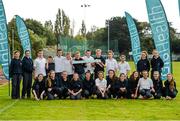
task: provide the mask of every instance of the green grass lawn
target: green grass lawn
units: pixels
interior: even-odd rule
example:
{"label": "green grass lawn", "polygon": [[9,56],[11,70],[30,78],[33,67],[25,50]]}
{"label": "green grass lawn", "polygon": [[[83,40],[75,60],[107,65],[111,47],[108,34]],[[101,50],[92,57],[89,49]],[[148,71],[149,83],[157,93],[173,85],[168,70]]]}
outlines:
{"label": "green grass lawn", "polygon": [[[180,120],[180,98],[179,94],[175,100],[137,100],[113,100],[115,99],[109,100],[99,100],[95,99],[87,100],[79,100],[75,101],[69,100],[40,101],[28,100],[11,100],[8,94],[8,86],[0,87],[0,120],[24,120],[28,119],[33,120],[86,120],[140,120]],[[174,69],[174,74],[177,84],[177,88],[180,89],[180,62],[174,62],[173,65]]]}

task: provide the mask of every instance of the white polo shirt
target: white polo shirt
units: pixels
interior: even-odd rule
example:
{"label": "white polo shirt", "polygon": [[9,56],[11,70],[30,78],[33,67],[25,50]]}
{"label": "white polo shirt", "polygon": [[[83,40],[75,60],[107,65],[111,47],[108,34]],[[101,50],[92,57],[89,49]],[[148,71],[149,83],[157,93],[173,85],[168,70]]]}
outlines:
{"label": "white polo shirt", "polygon": [[153,83],[151,79],[150,78],[144,79],[145,78],[140,78],[138,82],[138,83],[137,87],[141,89],[139,90],[146,89],[151,89],[149,88],[153,87]]}
{"label": "white polo shirt", "polygon": [[64,70],[62,71],[66,71],[68,75],[72,75],[74,73],[73,69],[73,65],[69,62],[72,60],[67,60],[65,57],[63,61],[64,62],[63,66],[64,64]]}
{"label": "white polo shirt", "polygon": [[63,72],[64,68],[64,62],[63,62],[65,58],[66,57],[60,56],[55,56],[54,58],[55,68],[55,72],[58,73]]}
{"label": "white polo shirt", "polygon": [[104,80],[99,80],[99,79],[98,77],[95,81],[96,86],[103,90],[105,90],[107,86],[107,80],[103,79]]}
{"label": "white polo shirt", "polygon": [[34,62],[35,73],[35,77],[36,77],[40,74],[43,74],[43,76],[46,76],[46,68],[45,70],[46,59],[44,58],[39,58],[39,57],[35,59]]}
{"label": "white polo shirt", "polygon": [[122,73],[126,74],[128,73],[126,72],[131,70],[128,62],[125,61],[124,63],[120,62],[118,65],[118,68],[121,74]]}
{"label": "white polo shirt", "polygon": [[[88,63],[86,64],[87,68],[86,66],[85,71],[86,72],[89,70],[92,75],[94,72],[94,67],[90,64],[92,63]],[[91,61],[92,60],[93,62],[94,58],[91,56],[89,57],[85,56],[83,57],[81,57],[85,60]]]}
{"label": "white polo shirt", "polygon": [[117,61],[113,58],[111,59],[106,59],[106,75],[108,75],[108,71],[110,70],[114,70],[114,72],[117,68],[118,70],[118,65]]}

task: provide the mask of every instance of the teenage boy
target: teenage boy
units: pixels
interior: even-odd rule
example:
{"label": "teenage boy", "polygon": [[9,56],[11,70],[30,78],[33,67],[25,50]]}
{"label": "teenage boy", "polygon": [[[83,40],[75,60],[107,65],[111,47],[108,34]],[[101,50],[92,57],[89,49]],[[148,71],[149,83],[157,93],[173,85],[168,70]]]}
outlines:
{"label": "teenage boy", "polygon": [[25,94],[27,94],[27,98],[30,98],[31,97],[31,93],[32,79],[33,65],[33,61],[30,56],[30,52],[31,51],[27,50],[25,51],[25,55],[22,61],[23,78],[23,82],[22,95],[22,99],[26,98],[25,97]]}
{"label": "teenage boy", "polygon": [[[93,77],[94,71],[94,66],[93,68],[94,64],[95,63],[86,63],[86,65],[85,72],[90,71],[91,75],[91,77]],[[85,56],[82,58],[86,61],[87,60],[88,61],[92,61],[95,59],[91,56],[91,52],[92,51],[88,50],[85,52]]]}
{"label": "teenage boy", "polygon": [[34,61],[34,74],[35,78],[34,76],[35,80],[39,74],[43,74],[44,78],[46,77],[46,69],[45,68],[46,60],[43,56],[43,50],[39,50],[38,52],[38,56],[37,57]]}
{"label": "teenage boy", "polygon": [[103,71],[104,72],[105,63],[105,59],[102,57],[102,53],[101,49],[97,49],[96,52],[96,57],[93,59],[98,60],[100,60],[100,62],[96,62],[95,65],[95,71],[94,69],[95,77],[93,78],[97,79],[98,77],[98,73],[99,71]]}
{"label": "teenage boy", "polygon": [[58,49],[57,52],[57,54],[54,59],[55,67],[55,71],[56,79],[59,81],[56,83],[60,83],[61,78],[61,74],[64,70],[64,61],[65,57],[63,55],[63,51],[60,49]]}
{"label": "teenage boy", "polygon": [[118,66],[117,62],[113,57],[113,52],[114,51],[110,50],[108,52],[108,59],[106,59],[106,65],[105,63],[106,67],[106,75],[108,75],[108,71],[110,70],[114,70],[116,72],[118,68]]}
{"label": "teenage boy", "polygon": [[123,73],[126,75],[128,75],[128,73],[129,73],[131,69],[130,70],[130,66],[128,62],[126,62],[126,56],[125,55],[121,55],[120,58],[120,63],[119,61],[118,67],[120,74]]}

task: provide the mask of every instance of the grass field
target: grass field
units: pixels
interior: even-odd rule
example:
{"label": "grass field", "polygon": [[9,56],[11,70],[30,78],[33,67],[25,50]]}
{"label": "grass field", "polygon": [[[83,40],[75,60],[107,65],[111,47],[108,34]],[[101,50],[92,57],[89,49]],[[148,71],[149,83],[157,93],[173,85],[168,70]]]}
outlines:
{"label": "grass field", "polygon": [[[107,100],[99,100],[95,99],[87,100],[79,100],[75,101],[69,100],[40,101],[28,100],[11,100],[8,94],[8,86],[0,87],[0,120],[28,120],[26,119],[33,120],[180,120],[180,98],[179,94],[175,100],[137,100],[113,100],[115,99]],[[180,89],[180,62],[174,62],[173,65],[174,75],[176,79],[177,84],[177,88]]]}

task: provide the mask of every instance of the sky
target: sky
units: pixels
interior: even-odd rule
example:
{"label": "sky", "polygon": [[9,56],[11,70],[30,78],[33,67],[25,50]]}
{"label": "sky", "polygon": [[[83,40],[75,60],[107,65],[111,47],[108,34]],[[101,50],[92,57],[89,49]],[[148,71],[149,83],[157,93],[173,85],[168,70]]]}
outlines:
{"label": "sky", "polygon": [[[84,19],[88,30],[94,25],[100,28],[105,26],[105,20],[115,16],[124,16],[124,12],[126,11],[128,12],[135,18],[139,21],[148,21],[148,19],[146,7],[145,0],[3,0],[7,18],[8,22],[12,19],[14,15],[19,15],[23,18],[32,18],[42,22],[43,23],[48,20],[50,20],[54,23],[58,9],[59,8],[64,9],[65,13],[70,17],[71,22],[73,22],[74,20],[75,34],[76,34],[81,26],[82,19],[83,21]],[[178,0],[161,0],[166,12],[168,21],[172,23],[174,28],[179,32],[180,32],[180,19],[178,7]],[[82,8],[81,5],[83,4],[87,4],[91,5],[90,7],[86,8]]]}

